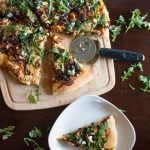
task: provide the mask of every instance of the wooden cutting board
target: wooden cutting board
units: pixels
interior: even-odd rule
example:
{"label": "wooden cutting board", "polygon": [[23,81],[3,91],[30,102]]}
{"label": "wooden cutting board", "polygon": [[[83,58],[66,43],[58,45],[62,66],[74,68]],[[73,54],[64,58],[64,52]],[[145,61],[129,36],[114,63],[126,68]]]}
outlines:
{"label": "wooden cutting board", "polygon": [[[105,93],[111,90],[113,87],[115,83],[115,79],[114,64],[112,59],[108,59],[97,56],[93,62],[85,66],[86,67],[92,67],[93,75],[93,79],[90,81],[85,85],[77,90],[70,93],[66,93],[59,95],[52,95],[51,86],[51,72],[49,68],[50,67],[50,63],[48,59],[49,58],[45,58],[43,65],[43,70],[42,77],[40,85],[40,92],[41,90],[40,100],[35,104],[30,103],[27,97],[30,91],[34,89],[34,86],[32,86],[24,85],[20,83],[14,78],[8,74],[4,71],[0,70],[0,83],[1,89],[3,96],[5,102],[8,107],[14,110],[32,110],[50,108],[59,106],[71,103],[73,101],[79,97],[86,94],[100,95]],[[110,47],[109,33],[108,29],[105,36],[101,37],[94,37],[92,38],[97,38],[100,43],[101,47]],[[64,46],[67,42],[71,42],[71,37],[64,36],[66,37],[62,38],[64,39]]]}

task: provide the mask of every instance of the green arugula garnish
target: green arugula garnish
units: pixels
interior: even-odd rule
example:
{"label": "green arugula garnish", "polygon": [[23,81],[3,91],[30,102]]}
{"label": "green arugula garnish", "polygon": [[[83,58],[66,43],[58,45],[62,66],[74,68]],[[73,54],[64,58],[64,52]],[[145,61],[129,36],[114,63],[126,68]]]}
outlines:
{"label": "green arugula garnish", "polygon": [[66,1],[62,0],[55,0],[55,4],[56,3],[58,8],[58,12],[69,13],[70,12],[70,8],[69,7],[70,3],[66,3]]}
{"label": "green arugula garnish", "polygon": [[98,128],[97,136],[97,140],[96,147],[99,149],[103,148],[105,143],[106,143],[106,137],[105,132],[108,128],[108,124],[109,123],[105,122],[101,124],[100,124]]}
{"label": "green arugula garnish", "polygon": [[117,25],[114,25],[110,26],[110,32],[112,40],[113,43],[120,34],[122,30],[122,28],[126,23],[125,19],[121,14],[118,19],[119,20],[116,20]]}
{"label": "green arugula garnish", "polygon": [[144,92],[150,92],[150,76],[146,76],[140,75],[139,77],[138,75],[138,80],[143,83],[144,87],[140,89]]}
{"label": "green arugula garnish", "polygon": [[105,27],[106,19],[106,17],[104,13],[100,15],[97,22],[97,26],[104,27]]}
{"label": "green arugula garnish", "polygon": [[143,71],[143,66],[141,62],[139,62],[133,65],[138,69],[138,70]]}
{"label": "green arugula garnish", "polygon": [[33,95],[33,90],[30,91],[28,96],[28,100],[32,103],[37,103],[39,100],[39,96],[41,95],[40,88],[39,86],[36,86],[34,93]]}
{"label": "green arugula garnish", "polygon": [[10,2],[11,7],[12,7],[14,0],[9,0]]}
{"label": "green arugula garnish", "polygon": [[49,18],[52,10],[52,0],[48,0],[48,16]]}
{"label": "green arugula garnish", "polygon": [[150,30],[150,22],[145,21],[145,20],[148,15],[149,14],[146,14],[142,16],[141,17],[141,13],[139,9],[134,9],[136,10],[132,11],[132,15],[130,19],[129,18],[130,21],[128,26],[126,30],[126,32],[130,29],[136,27],[140,28],[144,28]]}
{"label": "green arugula garnish", "polygon": [[[124,32],[128,32],[128,30],[133,28],[136,27],[140,28],[144,28],[148,30],[150,30],[150,22],[144,20],[147,18],[148,14],[146,14],[142,16],[141,17],[141,13],[139,9],[134,9],[136,10],[132,11],[131,18],[130,16],[129,21],[126,21],[124,17],[121,14],[119,17],[116,21],[116,25],[114,25],[110,26],[110,31],[113,43],[115,40],[121,32],[123,28],[127,30]],[[126,23],[129,22],[128,24]]]}
{"label": "green arugula garnish", "polygon": [[42,134],[41,129],[40,131],[37,127],[33,127],[35,128],[29,132],[29,137],[32,138],[41,138],[42,136]]}
{"label": "green arugula garnish", "polygon": [[134,71],[134,67],[132,66],[131,66],[126,70],[128,71],[123,71],[123,75],[121,77],[122,82],[123,81],[128,79],[129,75],[130,77]]}
{"label": "green arugula garnish", "polygon": [[33,22],[35,21],[35,16],[31,10],[29,9],[27,9],[27,15],[32,23]]}
{"label": "green arugula garnish", "polygon": [[29,9],[29,5],[26,0],[20,0],[22,1],[18,0],[9,0],[10,2],[11,7],[14,7],[19,9],[20,10],[24,12],[28,10]]}
{"label": "green arugula garnish", "polygon": [[37,100],[39,100],[39,96],[41,95],[40,88],[39,86],[36,86],[35,93],[36,98],[37,96]]}
{"label": "green arugula garnish", "polygon": [[120,15],[118,19],[119,20],[116,20],[117,25],[123,25],[121,26],[126,25],[126,21],[124,17],[121,15]]}
{"label": "green arugula garnish", "polygon": [[25,142],[27,146],[30,146],[30,143],[33,144],[33,150],[43,150],[45,149],[41,147],[35,140],[28,138],[24,138],[24,142]]}
{"label": "green arugula garnish", "polygon": [[42,137],[42,133],[41,130],[39,130],[36,126],[34,129],[29,132],[28,137],[26,137],[25,136],[24,141],[28,147],[29,145],[30,147],[30,142],[32,145],[34,150],[43,150],[45,149],[41,147],[36,140]]}
{"label": "green arugula garnish", "polygon": [[130,66],[127,70],[123,71],[123,75],[121,77],[122,82],[123,81],[128,79],[128,77],[132,75],[135,69],[136,68],[141,71],[143,71],[142,65],[141,62],[137,62],[139,63],[136,63]]}
{"label": "green arugula garnish", "polygon": [[15,126],[8,126],[8,127],[1,129],[0,130],[0,134],[2,134],[2,139],[5,140],[6,140],[14,134],[14,132]]}
{"label": "green arugula garnish", "polygon": [[121,26],[112,25],[111,27],[110,25],[110,32],[113,43],[114,42],[118,36],[119,34],[120,36],[121,30]]}

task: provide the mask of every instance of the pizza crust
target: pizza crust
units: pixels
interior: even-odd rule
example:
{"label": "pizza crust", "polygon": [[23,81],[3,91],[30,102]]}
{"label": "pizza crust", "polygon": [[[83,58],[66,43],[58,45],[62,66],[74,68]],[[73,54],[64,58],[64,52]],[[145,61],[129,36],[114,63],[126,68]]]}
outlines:
{"label": "pizza crust", "polygon": [[52,87],[53,89],[53,93],[54,95],[63,94],[70,92],[72,92],[78,89],[86,84],[91,80],[92,80],[93,76],[92,72],[92,68],[91,67],[86,70],[83,71],[79,74],[80,75],[72,78],[74,81],[75,82],[71,85],[70,86],[64,85],[63,86],[61,82],[57,82],[53,83]]}
{"label": "pizza crust", "polygon": [[22,65],[16,62],[11,60],[11,57],[5,54],[0,52],[0,67],[5,70],[9,73],[14,77],[20,81],[21,83],[29,85],[34,84],[34,85],[38,85],[40,81],[41,75],[41,67],[35,68],[31,65],[26,65],[26,66],[30,72],[31,73],[27,75],[25,74],[23,68],[22,70]]}
{"label": "pizza crust", "polygon": [[110,117],[109,115],[109,119],[108,117],[107,121],[109,128],[106,132],[108,136],[107,138],[107,142],[104,144],[104,148],[109,149],[116,150],[117,142],[117,131],[114,117],[113,116],[112,114]]}

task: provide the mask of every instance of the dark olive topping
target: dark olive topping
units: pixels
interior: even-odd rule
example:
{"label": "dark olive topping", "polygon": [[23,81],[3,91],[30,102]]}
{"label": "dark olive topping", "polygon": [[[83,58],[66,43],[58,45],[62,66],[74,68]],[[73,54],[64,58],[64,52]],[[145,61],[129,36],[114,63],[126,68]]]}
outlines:
{"label": "dark olive topping", "polygon": [[79,73],[80,75],[81,69],[79,65],[75,59],[71,57],[69,53],[64,49],[55,48],[55,47],[52,49],[54,62],[56,63],[56,67],[58,64],[59,68],[55,67],[55,81],[64,81],[64,84],[69,85],[71,85],[73,82],[72,78],[73,76],[77,76]]}

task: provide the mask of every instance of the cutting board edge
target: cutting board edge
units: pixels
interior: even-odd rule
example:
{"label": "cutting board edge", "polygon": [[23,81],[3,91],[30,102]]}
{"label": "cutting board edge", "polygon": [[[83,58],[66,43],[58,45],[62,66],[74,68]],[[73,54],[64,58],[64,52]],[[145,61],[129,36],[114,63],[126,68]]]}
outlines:
{"label": "cutting board edge", "polygon": [[[62,106],[69,104],[70,102],[68,103],[62,104],[64,103],[57,105],[58,104],[53,105],[50,105],[48,102],[48,101],[43,102],[41,101],[36,104],[26,103],[16,103],[11,100],[11,95],[10,97],[9,91],[7,87],[7,85],[4,75],[0,69],[0,74],[1,80],[0,84],[2,93],[4,100],[5,103],[9,108],[13,110],[22,111],[35,110],[46,109]],[[90,95],[101,95],[109,91],[114,87],[115,83],[115,75],[114,64],[113,60],[109,59],[110,60],[107,60],[108,69],[109,73],[109,79],[106,85],[103,89],[100,90],[102,91],[95,91],[91,93],[87,93]],[[74,99],[72,99],[71,102],[74,101]]]}

